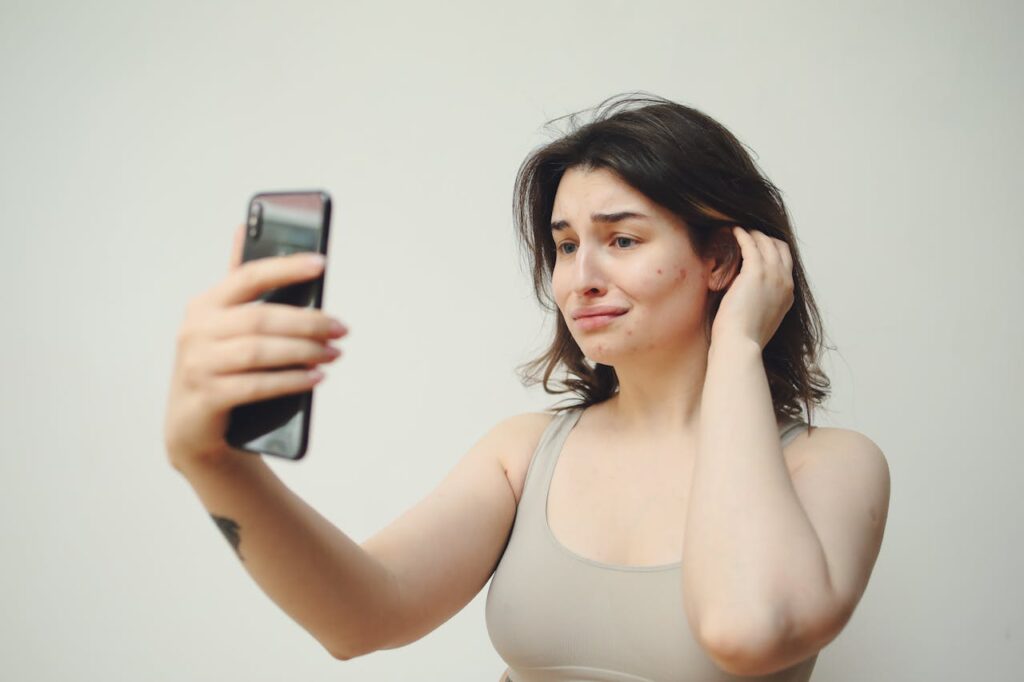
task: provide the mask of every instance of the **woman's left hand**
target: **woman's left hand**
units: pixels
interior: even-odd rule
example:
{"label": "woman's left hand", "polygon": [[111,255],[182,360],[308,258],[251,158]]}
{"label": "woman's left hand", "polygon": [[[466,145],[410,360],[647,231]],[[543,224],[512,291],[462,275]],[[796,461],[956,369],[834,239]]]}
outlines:
{"label": "woman's left hand", "polygon": [[794,300],[794,285],[792,277],[792,259],[788,245],[783,241],[769,237],[758,230],[747,231],[735,225],[731,230],[739,243],[742,257],[740,273],[734,278],[721,302],[712,326],[712,345],[718,339],[746,338],[757,342],[762,350],[775,333]]}

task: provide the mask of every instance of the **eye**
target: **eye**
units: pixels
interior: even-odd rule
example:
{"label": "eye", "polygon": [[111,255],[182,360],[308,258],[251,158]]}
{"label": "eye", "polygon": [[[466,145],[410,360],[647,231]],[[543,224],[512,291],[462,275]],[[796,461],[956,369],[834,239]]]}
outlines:
{"label": "eye", "polygon": [[[625,240],[634,244],[638,242],[638,240],[627,236],[617,236],[612,240],[622,248],[627,249],[631,248],[630,244],[623,247],[620,240]],[[564,251],[562,247],[567,245],[575,247],[575,244],[569,241],[564,241],[560,244],[557,244],[555,248],[557,252],[565,255],[569,255],[573,252]]]}

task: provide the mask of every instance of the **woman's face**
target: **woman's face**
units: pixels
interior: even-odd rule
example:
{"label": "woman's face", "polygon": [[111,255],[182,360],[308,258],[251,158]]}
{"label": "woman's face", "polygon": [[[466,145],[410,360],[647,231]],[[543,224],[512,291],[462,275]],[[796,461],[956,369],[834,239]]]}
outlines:
{"label": "woman's face", "polygon": [[[586,357],[611,367],[625,359],[653,352],[682,350],[702,335],[710,263],[698,259],[689,242],[683,221],[647,198],[606,168],[586,171],[573,167],[564,173],[557,190],[552,213],[552,237],[557,250],[551,288],[569,330]],[[576,314],[605,305],[625,312],[614,317],[576,318]]]}

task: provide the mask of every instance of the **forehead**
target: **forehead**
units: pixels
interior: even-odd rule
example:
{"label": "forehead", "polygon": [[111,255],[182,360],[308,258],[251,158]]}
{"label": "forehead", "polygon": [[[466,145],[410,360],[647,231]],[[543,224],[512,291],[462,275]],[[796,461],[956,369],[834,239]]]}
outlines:
{"label": "forehead", "polygon": [[626,210],[627,208],[649,213],[655,211],[656,207],[647,197],[624,181],[616,173],[604,168],[585,170],[575,167],[564,172],[557,190],[553,206],[553,218],[564,218],[576,213],[585,213],[602,209]]}

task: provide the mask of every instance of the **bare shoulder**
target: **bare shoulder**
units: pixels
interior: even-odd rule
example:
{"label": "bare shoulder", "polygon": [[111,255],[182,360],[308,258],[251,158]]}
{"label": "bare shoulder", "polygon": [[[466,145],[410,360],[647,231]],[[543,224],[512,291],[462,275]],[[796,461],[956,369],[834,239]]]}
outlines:
{"label": "bare shoulder", "polygon": [[855,430],[836,427],[820,427],[816,426],[810,429],[801,429],[800,434],[792,440],[786,448],[787,459],[791,459],[795,465],[794,470],[816,460],[845,458],[850,462],[888,472],[888,460],[879,446],[867,436]]}
{"label": "bare shoulder", "polygon": [[533,455],[545,430],[555,416],[546,412],[527,412],[508,417],[497,424],[490,433],[496,440],[494,452],[504,470],[518,505],[525,482],[526,473]]}

